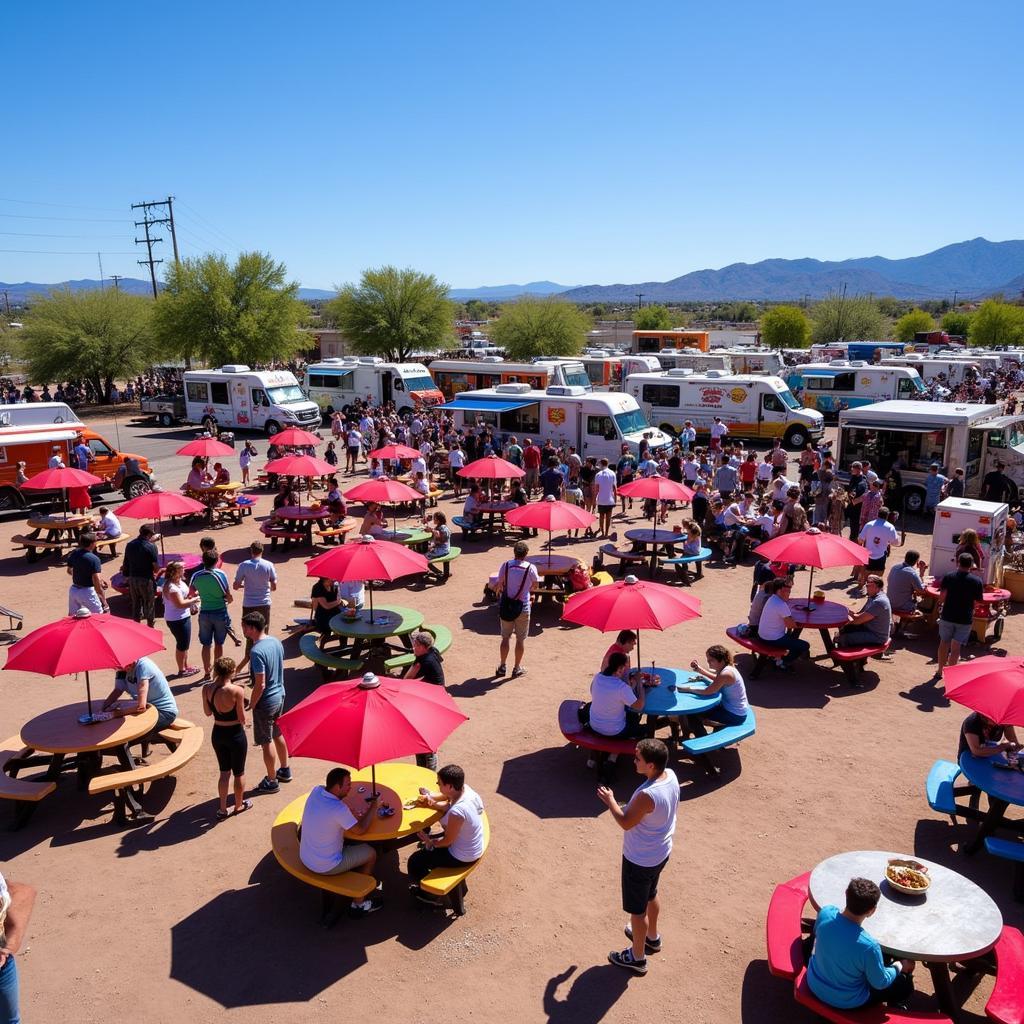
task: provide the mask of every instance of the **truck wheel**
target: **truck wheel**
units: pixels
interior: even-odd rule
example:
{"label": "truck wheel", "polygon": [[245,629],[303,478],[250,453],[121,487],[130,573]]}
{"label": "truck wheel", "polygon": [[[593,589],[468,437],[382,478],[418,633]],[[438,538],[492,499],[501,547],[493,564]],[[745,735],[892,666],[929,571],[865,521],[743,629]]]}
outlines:
{"label": "truck wheel", "polygon": [[201,422],[201,425],[205,431],[211,434],[215,432],[216,422],[211,416],[204,416]]}
{"label": "truck wheel", "polygon": [[925,493],[922,489],[916,488],[908,488],[904,494],[904,510],[908,513],[916,515],[923,513],[925,506]]}
{"label": "truck wheel", "polygon": [[2,487],[0,490],[0,512],[4,512],[24,508],[24,500],[18,489],[14,487]]}
{"label": "truck wheel", "polygon": [[158,417],[158,422],[160,426],[167,428],[174,425],[174,417],[169,413],[161,413]]}
{"label": "truck wheel", "polygon": [[794,450],[802,450],[808,442],[809,438],[805,428],[801,427],[792,427],[786,433],[784,437],[784,444],[786,448]]}
{"label": "truck wheel", "polygon": [[128,477],[122,487],[122,493],[126,499],[135,498],[152,491],[152,487],[151,482],[144,477],[139,476]]}
{"label": "truck wheel", "polygon": [[276,421],[270,420],[265,423],[265,431],[268,437],[272,437],[281,431],[281,426]]}

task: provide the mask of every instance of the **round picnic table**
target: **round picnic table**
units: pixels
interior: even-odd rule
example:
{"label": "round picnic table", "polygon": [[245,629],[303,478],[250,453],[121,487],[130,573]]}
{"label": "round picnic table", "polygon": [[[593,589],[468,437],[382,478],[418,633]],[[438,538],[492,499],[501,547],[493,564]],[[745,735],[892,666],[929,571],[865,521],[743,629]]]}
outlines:
{"label": "round picnic table", "polygon": [[51,516],[32,516],[26,521],[30,531],[26,538],[29,542],[38,540],[39,544],[25,543],[27,560],[31,563],[36,561],[39,556],[37,552],[41,549],[46,555],[53,551],[62,552],[65,546],[75,544],[83,529],[92,526],[94,520],[89,516],[83,515]]}
{"label": "round picnic table", "polygon": [[848,624],[850,620],[847,607],[841,603],[829,601],[812,601],[809,609],[807,597],[795,598],[791,597],[788,602],[791,616],[798,626],[798,632],[804,628],[813,628],[818,629],[827,652],[831,654],[834,645],[830,631]]}
{"label": "round picnic table", "polygon": [[518,507],[514,501],[494,500],[482,502],[477,505],[476,510],[485,516],[485,522],[484,527],[487,532],[493,533],[501,522],[503,524],[506,513]]}
{"label": "round picnic table", "polygon": [[552,554],[530,555],[526,560],[536,567],[541,577],[552,576],[567,576],[580,559],[570,556]]}
{"label": "round picnic table", "polygon": [[430,531],[419,529],[407,529],[409,530],[387,531],[378,535],[379,539],[401,544],[415,550],[426,548],[432,536]]}
{"label": "round picnic table", "polygon": [[[1004,621],[1011,595],[1010,591],[990,584],[985,584],[982,599],[974,603],[972,631],[977,642],[985,642],[989,625],[994,624],[993,639],[998,640],[1002,637]],[[925,588],[925,595],[933,599],[934,605],[932,619],[938,616],[938,600],[941,594],[941,581],[931,578]]]}
{"label": "round picnic table", "polygon": [[625,538],[646,552],[650,551],[649,570],[650,578],[654,577],[658,569],[658,556],[660,552],[670,557],[674,556],[675,546],[686,541],[686,535],[669,530],[664,530],[653,528],[639,528],[625,531]]}
{"label": "round picnic table", "polygon": [[1024,773],[1007,767],[1004,755],[977,757],[966,750],[958,759],[961,772],[970,784],[987,795],[989,805],[976,834],[965,849],[973,852],[981,846],[986,836],[993,834],[999,827],[1007,827],[1017,832],[1024,830],[1024,823],[1003,821],[1009,805],[1024,806]]}
{"label": "round picnic table", "polygon": [[274,519],[282,525],[296,532],[300,532],[304,535],[306,543],[312,544],[312,532],[314,524],[321,528],[334,516],[327,507],[317,509],[299,506],[283,506],[274,511]]}
{"label": "round picnic table", "polygon": [[[363,660],[365,667],[378,672],[384,672],[384,662],[391,657],[412,652],[410,634],[421,627],[424,620],[423,614],[407,607],[379,605],[373,609],[373,621],[370,621],[370,609],[364,608],[358,612],[355,619],[348,619],[342,614],[335,615],[329,622],[330,631],[343,638],[340,652],[346,657]],[[389,642],[392,637],[398,639],[398,643]]]}
{"label": "round picnic table", "polygon": [[[809,899],[816,910],[827,905],[845,906],[845,889],[852,877],[863,877],[877,881],[881,890],[881,897],[875,913],[863,922],[863,927],[891,956],[923,961],[930,971],[940,1005],[945,1012],[954,1016],[957,1012],[948,967],[951,963],[972,959],[988,952],[999,938],[1003,922],[998,906],[979,886],[962,875],[943,866],[916,856],[880,851],[853,851],[835,855],[819,863],[810,874]],[[914,859],[925,867],[932,882],[926,893],[918,896],[905,895],[892,888],[885,879],[885,869],[890,858]]]}
{"label": "round picnic table", "polygon": [[[653,673],[660,681],[660,685],[647,689],[642,714],[651,715],[684,717],[701,713],[717,706],[721,703],[721,692],[708,696],[677,692],[676,686],[697,686],[706,687],[707,683],[706,679],[695,672],[679,669],[655,667]],[[652,670],[648,668],[642,670],[650,674]]]}
{"label": "round picnic table", "polygon": [[[407,763],[385,763],[376,766],[377,791],[381,794],[380,808],[387,804],[396,810],[394,815],[383,817],[376,813],[366,832],[359,834],[346,833],[346,838],[356,842],[378,842],[399,843],[414,836],[417,832],[430,827],[441,817],[441,812],[424,807],[404,808],[419,796],[419,788],[424,787],[433,792],[437,792],[437,776],[435,772]],[[366,768],[352,773],[352,788],[344,801],[357,816],[364,810],[371,787],[371,769]],[[299,825],[309,792],[302,794],[283,808],[275,821],[275,827],[289,821]]]}

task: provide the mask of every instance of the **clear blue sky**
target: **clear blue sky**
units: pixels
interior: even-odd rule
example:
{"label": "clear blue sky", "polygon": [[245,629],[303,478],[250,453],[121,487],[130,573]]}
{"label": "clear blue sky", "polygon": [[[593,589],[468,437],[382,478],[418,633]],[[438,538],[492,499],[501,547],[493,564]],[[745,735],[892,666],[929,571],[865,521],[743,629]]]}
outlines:
{"label": "clear blue sky", "polygon": [[[432,272],[455,287],[549,279],[568,284],[664,280],[694,269],[773,257],[909,256],[980,234],[994,240],[1024,237],[1024,73],[1019,55],[1024,9],[1018,0],[969,5],[944,0],[846,4],[531,2],[269,3],[86,4],[58,2],[8,5],[4,15],[5,152],[0,190],[0,249],[103,251],[104,273],[145,276],[135,262],[130,202],[176,195],[182,255],[259,247],[285,262],[292,277],[313,288],[354,280],[364,267],[390,263]],[[95,255],[0,253],[0,281],[54,281],[98,275]]]}

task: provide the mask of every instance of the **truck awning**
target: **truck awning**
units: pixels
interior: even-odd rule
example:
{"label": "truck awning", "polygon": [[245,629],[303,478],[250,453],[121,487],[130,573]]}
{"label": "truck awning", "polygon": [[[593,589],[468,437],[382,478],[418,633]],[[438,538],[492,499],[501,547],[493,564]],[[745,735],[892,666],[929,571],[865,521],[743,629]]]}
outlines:
{"label": "truck awning", "polygon": [[529,400],[474,398],[465,397],[460,395],[450,402],[435,406],[436,409],[456,411],[502,413],[520,409],[536,403],[536,400]]}
{"label": "truck awning", "polygon": [[849,429],[883,430],[905,434],[925,434],[948,430],[949,424],[919,424],[910,427],[901,425],[897,428],[890,422],[884,423],[857,422],[853,423],[845,423],[844,428]]}
{"label": "truck awning", "polygon": [[41,425],[35,429],[7,427],[8,428],[0,428],[0,446],[9,445],[21,445],[36,442],[51,444],[73,440],[79,435],[81,429],[55,429]]}

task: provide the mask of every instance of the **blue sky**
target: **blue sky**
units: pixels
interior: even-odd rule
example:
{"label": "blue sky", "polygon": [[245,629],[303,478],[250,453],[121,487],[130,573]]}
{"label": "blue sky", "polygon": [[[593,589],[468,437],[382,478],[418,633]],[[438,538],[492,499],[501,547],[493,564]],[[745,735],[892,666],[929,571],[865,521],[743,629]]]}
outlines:
{"label": "blue sky", "polygon": [[1018,51],[1024,19],[1020,2],[727,3],[431,3],[268,3],[85,4],[61,1],[8,6],[4,16],[5,153],[0,191],[0,249],[68,251],[73,255],[0,252],[0,281],[97,277],[97,249],[106,272],[139,277],[130,202],[175,194],[182,255],[259,248],[286,262],[291,276],[314,288],[357,279],[362,268],[388,263],[429,271],[457,288],[546,279],[572,284],[666,280],[691,270],[771,257],[908,256],[979,235],[995,240],[1024,237],[1024,75]]}

